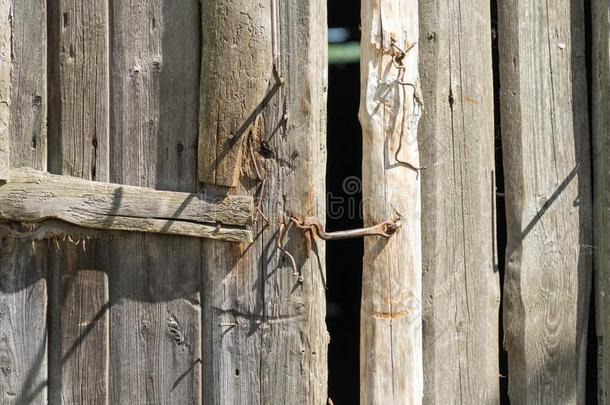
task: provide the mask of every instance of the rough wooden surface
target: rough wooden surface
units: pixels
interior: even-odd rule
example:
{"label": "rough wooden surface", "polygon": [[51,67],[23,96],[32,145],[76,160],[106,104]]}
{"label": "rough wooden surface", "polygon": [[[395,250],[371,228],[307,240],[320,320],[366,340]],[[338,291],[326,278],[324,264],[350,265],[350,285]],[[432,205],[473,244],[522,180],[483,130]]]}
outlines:
{"label": "rough wooden surface", "polygon": [[598,350],[598,404],[603,405],[610,405],[610,319],[608,315],[610,308],[610,215],[609,211],[610,205],[610,160],[608,153],[610,146],[610,77],[610,4],[604,0],[593,0],[592,5],[592,37],[593,43],[592,72],[592,98],[593,132],[594,187],[595,261],[595,287],[596,319]]}
{"label": "rough wooden surface", "polygon": [[11,0],[0,0],[0,181],[6,181],[9,175],[8,171],[10,166],[9,156],[10,140],[9,128],[10,110],[12,53],[11,49],[12,39],[11,8],[12,7]]}
{"label": "rough wooden surface", "polygon": [[242,165],[243,145],[249,129],[260,112],[265,94],[269,86],[275,83],[269,81],[269,64],[272,59],[271,52],[271,37],[269,8],[270,0],[212,0],[202,2],[202,61],[200,88],[200,120],[199,155],[198,164],[200,181],[207,183],[234,187],[238,185]]}
{"label": "rough wooden surface", "polygon": [[[110,181],[117,183],[144,186],[161,190],[197,192],[198,87],[200,64],[200,2],[196,0],[173,2],[158,0],[144,0],[135,2],[115,1],[110,3],[111,40],[110,73],[111,78]],[[119,240],[113,240],[109,246],[110,336],[110,404],[172,403],[179,404],[200,404],[202,395],[201,374],[202,361],[208,361],[201,353],[200,263],[201,241],[192,238],[130,234]]]}
{"label": "rough wooden surface", "polygon": [[509,395],[512,404],[585,403],[586,341],[592,266],[590,147],[589,143],[583,2],[562,0],[549,4],[511,0],[499,2],[499,21],[502,127],[508,235],[507,262],[504,289],[504,307],[505,347],[508,353],[509,369]]}
{"label": "rough wooden surface", "polygon": [[[49,3],[49,142],[49,168],[53,173],[93,180],[108,181],[109,160],[108,145],[109,141],[108,4],[107,0],[78,2],[63,0],[53,0]],[[49,320],[49,340],[50,396],[51,403],[86,403],[107,404],[109,383],[109,301],[107,268],[108,244],[91,238],[76,245],[69,240],[55,241],[55,248],[49,252],[50,285]],[[53,206],[53,195],[81,197],[88,195],[101,196],[94,186],[86,190],[60,190],[46,192],[45,202],[49,208]],[[63,200],[60,206],[71,209],[78,217],[86,216],[82,207]],[[110,199],[114,203],[109,212],[118,213],[117,204],[122,204],[120,190],[116,190]],[[40,181],[48,185],[56,185],[69,178],[44,176]],[[98,221],[114,222],[112,217],[98,217]],[[35,196],[35,192],[27,191],[28,196]]]}
{"label": "rough wooden surface", "polygon": [[490,3],[482,0],[441,1],[434,0],[420,3],[421,28],[420,55],[421,84],[425,109],[419,131],[422,164],[428,167],[422,175],[422,214],[424,361],[424,397],[427,404],[499,404],[499,361],[498,344],[500,292],[498,271],[496,266],[493,81],[492,76]]}
{"label": "rough wooden surface", "polygon": [[[402,226],[392,238],[370,237],[365,239],[362,290],[360,354],[360,404],[421,404],[423,392],[421,279],[420,178],[418,172],[401,162],[419,166],[417,139],[418,121],[422,111],[419,99],[418,54],[419,22],[417,0],[364,0],[361,9],[361,95],[359,115],[363,130],[363,197],[364,226],[370,226],[391,218],[400,218]],[[408,52],[400,62],[392,60],[397,48]],[[403,74],[398,65],[403,64]]]}
{"label": "rough wooden surface", "polygon": [[[47,250],[44,242],[34,246],[27,240],[15,240],[1,237],[0,245],[0,404],[46,403],[47,399]],[[10,107],[10,162],[13,167],[26,166],[46,169],[46,96],[47,92],[46,55],[46,2],[41,0],[29,1],[13,1],[11,7],[12,47],[12,63]]]}
{"label": "rough wooden surface", "polygon": [[47,165],[47,2],[43,0],[22,1],[13,0],[12,13],[13,62],[11,78],[10,134],[11,162],[13,167],[28,166],[46,171]]}
{"label": "rough wooden surface", "polygon": [[231,196],[212,200],[201,199],[197,194],[160,191],[147,188],[82,180],[73,177],[53,175],[31,169],[11,169],[11,182],[0,186],[0,219],[24,222],[36,222],[47,219],[59,219],[79,226],[98,229],[121,230],[185,235],[241,242],[248,242],[253,239],[249,228],[252,222],[253,205],[251,196]]}
{"label": "rough wooden surface", "polygon": [[[254,154],[267,178],[262,211],[270,220],[267,227],[260,216],[256,225],[254,243],[248,246],[209,241],[203,242],[204,352],[204,403],[256,405],[289,403],[300,404],[325,404],[327,400],[327,354],[328,336],[325,324],[325,293],[324,243],[317,241],[315,250],[308,258],[303,234],[293,227],[286,237],[286,248],[295,258],[303,283],[293,274],[289,259],[276,248],[278,223],[288,215],[312,215],[324,219],[325,132],[326,68],[326,2],[322,0],[259,2],[264,10],[251,14],[257,17],[265,48],[264,54],[255,55],[258,45],[244,55],[244,60],[259,58],[266,62],[265,83],[270,99],[254,137]],[[271,59],[271,12],[269,5],[277,2],[280,72],[286,81],[284,86],[275,90]],[[260,186],[255,176],[251,156],[244,157],[241,184],[233,192],[237,194],[254,194]],[[207,59],[203,57],[202,64],[216,63],[235,74],[235,80],[247,80],[249,70],[234,68],[218,57]],[[241,111],[241,106],[229,106],[236,111]],[[220,48],[219,53],[227,52],[227,48]],[[232,7],[245,4],[237,1]],[[210,71],[218,68],[203,68]]]}

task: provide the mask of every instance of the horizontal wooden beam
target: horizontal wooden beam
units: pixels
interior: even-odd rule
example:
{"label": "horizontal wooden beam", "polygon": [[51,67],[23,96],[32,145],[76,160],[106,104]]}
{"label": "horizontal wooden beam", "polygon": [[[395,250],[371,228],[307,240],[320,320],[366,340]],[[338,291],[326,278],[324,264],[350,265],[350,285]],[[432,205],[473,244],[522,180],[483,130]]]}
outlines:
{"label": "horizontal wooden beam", "polygon": [[148,188],[96,182],[65,176],[59,176],[28,168],[10,170],[10,181],[0,186],[0,220],[5,220],[30,223],[51,219],[57,219],[86,228],[182,235],[223,240],[235,242],[249,242],[253,239],[251,231],[253,202],[250,196],[228,196],[220,198],[212,198],[195,194],[153,190]]}

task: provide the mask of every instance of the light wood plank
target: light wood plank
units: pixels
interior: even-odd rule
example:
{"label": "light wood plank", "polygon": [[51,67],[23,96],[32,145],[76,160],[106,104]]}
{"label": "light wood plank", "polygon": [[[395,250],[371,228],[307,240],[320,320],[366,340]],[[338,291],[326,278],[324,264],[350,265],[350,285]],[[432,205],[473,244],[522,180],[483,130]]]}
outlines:
{"label": "light wood plank", "polygon": [[[32,244],[31,240],[13,240],[2,237],[0,241],[0,306],[2,313],[0,317],[0,370],[0,404],[47,403],[47,282],[48,276],[46,243]],[[47,166],[46,128],[47,92],[47,14],[46,1],[40,0],[25,1],[13,0],[11,4],[12,53],[10,109],[10,161],[12,167],[27,166],[43,169]]]}
{"label": "light wood plank", "polygon": [[498,2],[499,21],[502,130],[508,235],[506,274],[504,284],[504,312],[505,342],[509,365],[509,394],[511,403],[526,404],[585,404],[585,386],[587,329],[592,266],[592,249],[590,147],[588,115],[583,1],[561,0],[551,3],[509,0]]}
{"label": "light wood plank", "polygon": [[253,209],[252,198],[248,196],[232,196],[221,198],[204,200],[195,194],[152,190],[147,188],[89,181],[63,176],[53,175],[31,169],[11,169],[11,182],[0,186],[0,219],[24,222],[37,222],[47,219],[59,219],[79,226],[98,229],[161,233],[202,237],[241,242],[249,242],[252,238],[250,228]]}
{"label": "light wood plank", "polygon": [[[196,0],[173,2],[157,0],[111,2],[111,123],[110,180],[117,183],[144,186],[162,190],[197,192],[198,85],[200,66],[200,3]],[[148,235],[126,235],[123,239],[113,241],[110,247],[109,270],[111,307],[110,318],[110,404],[137,404],[144,403],[200,404],[202,392],[201,373],[202,362],[201,343],[200,267],[201,241],[194,239]]]}
{"label": "light wood plank", "polygon": [[11,5],[11,0],[0,0],[0,181],[5,181],[9,178],[10,156],[9,152],[10,146],[10,135],[9,131],[11,90],[12,44]]}
{"label": "light wood plank", "polygon": [[594,196],[595,252],[595,293],[598,354],[598,405],[605,405],[610,404],[610,318],[608,314],[610,306],[610,217],[609,213],[610,201],[610,160],[608,153],[610,146],[610,77],[610,4],[603,0],[595,0],[591,2],[592,8],[592,36],[593,44],[592,69],[592,102],[593,124]]}
{"label": "light wood plank", "polygon": [[[403,163],[419,166],[419,154],[417,140],[418,122],[422,112],[419,93],[418,52],[419,25],[418,2],[414,0],[364,0],[361,9],[361,93],[359,117],[363,130],[363,200],[364,226],[371,226],[389,219],[400,219],[402,226],[389,240],[378,237],[365,237],[363,267],[360,348],[360,402],[364,405],[392,403],[421,404],[423,395],[421,274],[421,186],[419,173]],[[393,60],[399,49],[407,53],[401,59]]]}
{"label": "light wood plank", "polygon": [[421,28],[420,55],[421,82],[425,109],[419,131],[422,163],[428,167],[422,175],[422,226],[424,323],[424,397],[427,404],[499,404],[499,353],[498,346],[500,290],[496,256],[493,82],[492,73],[490,2],[481,0],[441,1],[433,0],[420,3]]}
{"label": "light wood plank", "polygon": [[[325,404],[327,400],[327,347],[329,339],[325,324],[325,244],[318,240],[314,252],[308,257],[303,233],[293,228],[286,237],[286,249],[294,256],[303,280],[302,285],[293,274],[290,262],[276,247],[278,224],[287,215],[312,215],[324,219],[326,147],[325,129],[326,73],[326,2],[322,0],[289,1],[277,1],[279,61],[280,72],[287,82],[275,92],[271,56],[272,43],[270,39],[272,15],[269,1],[257,1],[265,15],[256,14],[261,37],[266,38],[264,52],[245,51],[244,60],[259,59],[267,65],[264,81],[270,100],[263,112],[258,130],[254,131],[254,154],[267,178],[262,210],[269,220],[268,227],[260,217],[255,228],[255,242],[250,245],[232,246],[215,241],[205,241],[203,245],[204,337],[204,403],[255,405],[286,403],[303,404]],[[244,160],[240,185],[231,193],[255,195],[260,187],[251,159],[248,155]],[[217,56],[213,59],[203,59],[202,64],[217,63],[236,75],[236,80],[247,80],[248,69],[234,69]],[[246,2],[236,2],[231,7],[238,7]],[[266,140],[268,145],[261,145],[261,140]],[[220,56],[227,49],[220,48]],[[229,106],[237,111],[240,106]]]}
{"label": "light wood plank", "polygon": [[210,0],[202,3],[202,62],[200,89],[199,148],[198,156],[199,180],[206,183],[234,187],[238,185],[242,167],[243,145],[249,129],[259,112],[268,86],[274,84],[268,82],[271,57],[270,49],[271,35],[269,28],[269,1],[234,0]]}

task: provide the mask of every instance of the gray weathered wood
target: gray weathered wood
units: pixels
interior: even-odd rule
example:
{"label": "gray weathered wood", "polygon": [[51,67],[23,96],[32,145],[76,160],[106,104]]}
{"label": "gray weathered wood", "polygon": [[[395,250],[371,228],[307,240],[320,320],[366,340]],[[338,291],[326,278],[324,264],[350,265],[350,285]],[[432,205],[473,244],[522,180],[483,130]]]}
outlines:
{"label": "gray weathered wood", "polygon": [[[117,183],[144,186],[161,190],[197,192],[198,87],[200,64],[200,2],[196,0],[173,2],[158,0],[143,0],[135,2],[113,1],[110,9],[111,75],[110,180]],[[139,404],[143,403],[200,404],[202,391],[201,376],[202,361],[209,361],[201,353],[201,309],[200,304],[201,268],[201,241],[197,239],[156,235],[129,234],[118,240],[112,240],[109,247],[110,333],[110,404]]]}
{"label": "gray weathered wood", "polygon": [[507,260],[504,288],[504,311],[505,343],[509,365],[509,395],[512,403],[525,404],[585,404],[586,341],[592,266],[591,249],[591,210],[590,139],[588,119],[583,1],[562,0],[551,3],[509,0],[498,2],[499,20],[502,129],[508,235]]}
{"label": "gray weathered wood", "polygon": [[[260,53],[258,42],[251,50],[246,49],[242,60],[260,59],[266,66],[264,81],[270,100],[262,115],[259,131],[254,131],[254,154],[267,178],[262,210],[269,219],[267,227],[260,215],[255,228],[255,242],[250,245],[231,245],[215,241],[203,241],[204,350],[204,402],[211,404],[261,405],[286,403],[303,404],[325,404],[327,400],[327,354],[328,336],[325,324],[325,293],[324,243],[318,240],[313,253],[308,258],[303,234],[293,227],[286,238],[286,249],[294,256],[303,281],[302,285],[293,274],[289,259],[276,248],[278,224],[287,215],[312,215],[324,219],[325,135],[326,61],[326,0],[305,0],[301,1],[256,1],[263,10],[249,13],[256,20],[258,37],[265,50]],[[271,7],[275,2],[277,6],[280,71],[286,81],[284,86],[275,90],[271,59]],[[239,186],[232,193],[253,195],[260,187],[249,152],[243,159],[243,175]],[[203,58],[202,64],[219,64],[203,69],[210,72],[220,68],[233,72],[236,81],[248,80],[249,67],[237,68],[224,61],[222,54],[228,50],[222,47],[214,58]],[[238,1],[227,5],[231,14],[239,11],[239,7],[252,10],[248,2]],[[240,105],[228,105],[234,111],[243,111]],[[268,146],[261,147],[261,140],[267,140]]]}
{"label": "gray weathered wood", "polygon": [[[34,245],[28,240],[13,240],[2,237],[0,243],[0,367],[0,403],[4,404],[47,403],[47,279],[48,275],[46,242]],[[13,167],[24,166],[46,168],[47,160],[46,135],[47,53],[47,25],[46,0],[25,1],[13,0],[11,6],[12,54],[10,109],[10,162]]]}
{"label": "gray weathered wood", "polygon": [[251,231],[247,228],[251,225],[253,208],[252,198],[248,196],[230,196],[216,200],[203,200],[196,194],[152,190],[147,188],[89,181],[71,177],[54,175],[32,169],[11,169],[11,181],[0,186],[0,219],[24,222],[36,222],[47,219],[59,219],[79,226],[97,229],[119,230],[193,236],[240,242],[252,241]]}
{"label": "gray weathered wood", "polygon": [[9,175],[8,171],[10,166],[10,157],[9,153],[10,143],[9,125],[10,115],[11,81],[12,51],[11,52],[12,38],[11,9],[11,0],[0,0],[0,181],[7,180]]}
{"label": "gray weathered wood", "polygon": [[[418,120],[421,115],[418,69],[418,49],[419,27],[418,4],[417,0],[366,0],[362,2],[361,15],[362,38],[361,45],[361,93],[359,117],[363,130],[363,209],[365,226],[370,226],[388,219],[400,219],[402,226],[388,241],[378,236],[366,238],[364,245],[361,317],[360,358],[360,402],[365,405],[380,404],[421,404],[423,399],[421,272],[421,233],[420,178],[418,173],[402,161],[418,167],[419,157],[417,141]],[[397,54],[397,48],[408,52],[404,57],[395,61],[393,55]]]}
{"label": "gray weathered wood", "polygon": [[419,131],[422,164],[428,167],[422,175],[422,226],[424,323],[424,397],[427,404],[499,404],[499,354],[498,345],[500,292],[498,271],[496,266],[493,81],[492,76],[490,2],[482,0],[443,1],[432,0],[420,2],[421,29],[420,54],[421,84],[425,109]]}
{"label": "gray weathered wood", "polygon": [[596,320],[598,351],[598,404],[603,405],[610,405],[610,317],[607,313],[610,309],[610,190],[610,159],[609,154],[610,146],[610,5],[607,0],[593,0],[592,5],[592,29],[593,51],[592,64],[593,70],[592,81],[593,149],[594,170],[593,174],[594,182],[594,200],[595,248],[594,252]]}
{"label": "gray weathered wood", "polygon": [[[93,180],[108,181],[109,161],[109,119],[108,0],[102,0],[77,2],[64,0],[51,0],[49,4],[49,61],[50,76],[49,169],[55,173]],[[50,399],[52,403],[107,404],[109,383],[109,301],[107,269],[108,244],[91,238],[76,246],[68,239],[55,240],[55,248],[50,253],[51,286],[49,319],[50,367]],[[74,198],[87,193],[74,192]]]}
{"label": "gray weathered wood", "polygon": [[259,112],[268,87],[275,83],[268,81],[271,57],[271,37],[269,9],[270,0],[210,0],[202,3],[202,60],[201,79],[200,84],[199,153],[198,164],[200,181],[207,183],[234,187],[238,185],[242,165],[243,145],[249,129]]}
{"label": "gray weathered wood", "polygon": [[28,1],[12,0],[12,37],[13,61],[11,79],[10,131],[10,159],[13,167],[27,166],[43,170],[47,169],[47,11],[46,0],[34,0]]}

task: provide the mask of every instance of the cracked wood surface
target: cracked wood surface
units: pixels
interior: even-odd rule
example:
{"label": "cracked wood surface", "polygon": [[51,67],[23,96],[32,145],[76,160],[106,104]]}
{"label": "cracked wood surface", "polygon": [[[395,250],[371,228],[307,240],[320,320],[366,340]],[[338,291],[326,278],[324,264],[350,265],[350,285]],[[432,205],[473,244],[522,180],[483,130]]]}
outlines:
{"label": "cracked wood surface", "polygon": [[[0,403],[8,405],[30,403],[47,403],[48,393],[47,317],[48,309],[48,251],[46,243],[37,244],[35,249],[30,240],[20,240],[1,237],[0,242],[0,371]],[[28,166],[43,170],[47,167],[46,123],[47,100],[47,2],[43,0],[25,1],[14,0],[9,2],[11,8],[10,25],[0,24],[1,29],[6,29],[10,26],[12,43],[11,64],[10,121],[9,127],[10,141],[10,163],[12,167]]]}
{"label": "cracked wood surface", "polygon": [[502,132],[508,241],[507,247],[503,318],[505,334],[504,345],[508,355],[509,381],[509,396],[512,403],[525,404],[585,404],[586,348],[592,266],[592,225],[590,157],[590,139],[588,119],[584,14],[582,1],[561,0],[551,3],[510,0],[498,2]]}
{"label": "cracked wood surface", "polygon": [[[388,240],[381,237],[369,237],[364,240],[360,348],[360,401],[362,405],[383,404],[421,404],[423,400],[421,273],[420,174],[401,162],[406,162],[419,167],[419,153],[417,143],[417,129],[422,110],[419,100],[418,54],[419,22],[417,0],[363,0],[361,10],[362,39],[361,44],[361,95],[359,115],[363,130],[363,200],[364,226],[370,226],[390,218],[399,218],[403,226]],[[392,56],[398,49],[408,51],[401,62],[394,61]],[[396,63],[404,63],[404,73],[397,68]]]}
{"label": "cracked wood surface", "polygon": [[270,0],[212,0],[202,2],[202,64],[200,86],[200,106],[198,160],[199,180],[205,183],[234,187],[238,185],[241,172],[244,152],[243,147],[249,129],[264,106],[265,94],[274,83],[268,80],[272,61],[270,20]]}
{"label": "cracked wood surface", "polygon": [[147,188],[89,181],[71,177],[53,175],[32,169],[11,169],[11,182],[0,186],[0,218],[20,222],[36,222],[47,219],[59,219],[79,226],[98,229],[117,230],[185,235],[237,242],[247,242],[252,240],[251,230],[247,229],[251,224],[253,208],[252,198],[248,196],[229,196],[215,201],[202,199],[196,194],[152,190]]}
{"label": "cracked wood surface", "polygon": [[499,379],[499,352],[498,347],[500,288],[496,257],[496,234],[494,144],[494,126],[490,2],[483,0],[450,1],[430,0],[420,3],[421,28],[420,59],[422,90],[425,109],[420,126],[421,158],[427,169],[422,175],[422,214],[424,323],[424,396],[427,404],[500,404]]}
{"label": "cracked wood surface", "polygon": [[593,70],[592,79],[593,139],[594,180],[595,252],[595,288],[596,320],[598,351],[598,404],[603,405],[610,405],[610,318],[608,314],[610,310],[610,190],[610,160],[608,156],[610,148],[610,5],[607,0],[592,0],[592,7]]}
{"label": "cracked wood surface", "polygon": [[[208,240],[203,241],[203,294],[204,352],[207,356],[204,371],[204,403],[213,404],[258,405],[291,403],[318,405],[327,403],[327,348],[329,339],[325,323],[325,242],[317,240],[312,254],[308,256],[304,233],[293,226],[286,238],[286,248],[294,257],[303,280],[302,285],[293,274],[290,263],[276,246],[278,223],[292,215],[324,217],[325,198],[326,132],[325,108],[327,79],[326,39],[326,0],[303,0],[299,1],[254,1],[260,9],[250,13],[253,7],[246,1],[204,1],[205,8],[224,3],[229,16],[243,11],[256,19],[257,37],[264,41],[245,48],[241,64],[231,65],[231,56],[226,61],[221,55],[231,54],[235,25],[218,26],[216,34],[231,39],[217,50],[219,56],[202,59],[202,72],[231,71],[234,81],[250,81],[249,61],[255,59],[266,65],[262,82],[267,92],[254,101],[268,100],[257,125],[252,129],[253,153],[267,180],[264,186],[257,179],[249,151],[243,158],[241,182],[229,193],[261,196],[259,189],[265,187],[261,209],[269,220],[267,226],[261,216],[254,225],[254,242],[249,245],[234,245]],[[271,6],[277,2],[279,58],[279,69],[286,82],[280,88],[275,87],[271,59]],[[226,113],[241,117],[243,105],[230,104]],[[216,79],[203,74],[202,82]],[[248,20],[241,14],[236,21]],[[253,72],[258,75],[257,64]]]}

